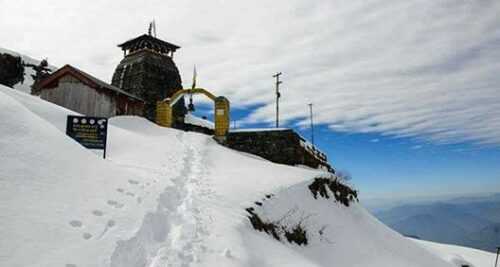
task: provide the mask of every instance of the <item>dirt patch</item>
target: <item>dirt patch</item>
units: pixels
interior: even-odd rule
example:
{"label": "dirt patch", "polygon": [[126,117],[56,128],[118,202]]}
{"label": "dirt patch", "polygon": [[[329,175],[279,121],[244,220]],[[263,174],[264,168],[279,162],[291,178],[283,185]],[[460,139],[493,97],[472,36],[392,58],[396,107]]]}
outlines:
{"label": "dirt patch", "polygon": [[[309,242],[307,230],[304,223],[309,218],[305,214],[299,215],[297,220],[297,210],[290,210],[280,219],[271,221],[259,216],[258,211],[264,206],[267,201],[272,201],[274,195],[268,194],[263,199],[254,202],[254,206],[246,209],[250,222],[255,230],[267,233],[275,239],[279,241],[285,240],[290,243],[294,243],[300,246],[306,246]],[[336,177],[317,177],[308,187],[315,199],[319,197],[329,199],[333,199],[349,208],[350,203],[358,201],[357,195],[357,191],[344,184]],[[321,237],[323,234],[324,228],[318,231]],[[291,220],[289,218],[296,218]]]}

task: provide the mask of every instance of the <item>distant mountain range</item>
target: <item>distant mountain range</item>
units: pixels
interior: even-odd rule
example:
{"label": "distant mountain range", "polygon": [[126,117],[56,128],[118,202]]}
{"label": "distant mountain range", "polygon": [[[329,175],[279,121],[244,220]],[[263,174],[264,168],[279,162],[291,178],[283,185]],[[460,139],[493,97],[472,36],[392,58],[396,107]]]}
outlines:
{"label": "distant mountain range", "polygon": [[395,207],[388,210],[375,212],[375,216],[381,221],[393,229],[404,235],[411,236],[426,240],[444,243],[460,245],[495,252],[497,247],[500,246],[500,193],[482,197],[465,197],[444,201],[422,204],[407,204]]}

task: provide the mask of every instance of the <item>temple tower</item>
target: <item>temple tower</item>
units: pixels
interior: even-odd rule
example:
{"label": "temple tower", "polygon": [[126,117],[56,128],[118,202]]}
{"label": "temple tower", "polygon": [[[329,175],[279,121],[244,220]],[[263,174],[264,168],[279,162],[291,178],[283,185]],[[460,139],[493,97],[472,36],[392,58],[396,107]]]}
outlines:
{"label": "temple tower", "polygon": [[[115,70],[112,80],[112,85],[141,98],[145,101],[144,116],[151,121],[155,121],[156,115],[156,102],[171,96],[177,91],[182,89],[182,84],[179,72],[173,60],[173,55],[176,50],[180,48],[179,46],[166,42],[155,37],[150,34],[145,34],[118,45],[123,51],[124,57]],[[173,113],[176,122],[182,122],[186,111],[183,98],[174,107]]]}

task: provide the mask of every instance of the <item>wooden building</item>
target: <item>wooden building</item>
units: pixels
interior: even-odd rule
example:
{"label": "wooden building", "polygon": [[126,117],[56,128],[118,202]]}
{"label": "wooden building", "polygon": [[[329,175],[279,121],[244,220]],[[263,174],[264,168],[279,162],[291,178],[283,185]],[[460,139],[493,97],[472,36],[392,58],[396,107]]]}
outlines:
{"label": "wooden building", "polygon": [[109,117],[120,115],[143,115],[144,101],[140,98],[119,88],[102,81],[70,65],[65,65],[38,84],[36,90],[37,94],[43,99],[82,114],[90,116]]}

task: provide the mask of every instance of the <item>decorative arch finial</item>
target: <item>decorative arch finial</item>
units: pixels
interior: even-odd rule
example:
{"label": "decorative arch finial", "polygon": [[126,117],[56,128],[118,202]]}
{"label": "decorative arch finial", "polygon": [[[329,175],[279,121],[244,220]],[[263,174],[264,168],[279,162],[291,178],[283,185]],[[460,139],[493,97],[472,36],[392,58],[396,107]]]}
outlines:
{"label": "decorative arch finial", "polygon": [[156,38],[157,37],[156,26],[155,20],[153,19],[154,20],[149,23],[148,31],[148,35],[152,36]]}

